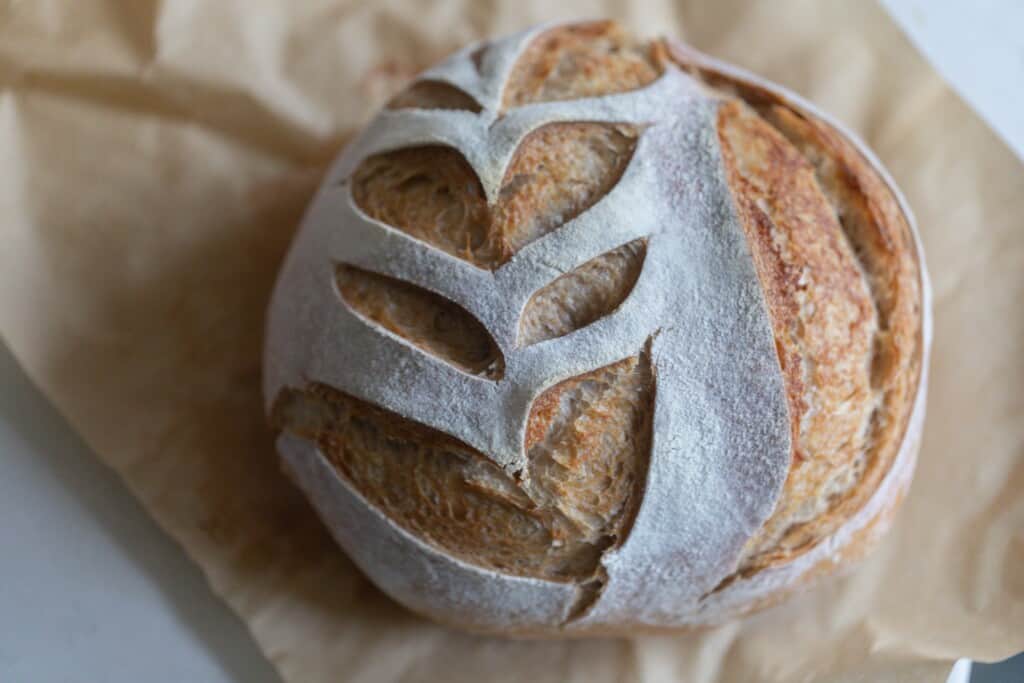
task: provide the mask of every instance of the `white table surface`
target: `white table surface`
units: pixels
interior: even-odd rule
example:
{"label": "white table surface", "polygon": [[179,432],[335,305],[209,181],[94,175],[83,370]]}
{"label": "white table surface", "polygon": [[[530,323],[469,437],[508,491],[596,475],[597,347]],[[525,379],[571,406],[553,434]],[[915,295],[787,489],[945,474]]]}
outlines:
{"label": "white table surface", "polygon": [[[279,680],[236,617],[210,591],[198,570],[168,538],[160,532],[115,476],[101,464],[20,370],[5,346],[0,348],[0,528],[0,683],[179,683],[271,683]],[[905,30],[947,78],[1024,157],[1024,22],[1024,0],[882,0]]]}
{"label": "white table surface", "polygon": [[957,93],[970,104],[1016,153],[1024,161],[1024,0],[880,0],[892,17]]}
{"label": "white table surface", "polygon": [[271,683],[280,681],[238,619],[211,592],[196,566],[157,528],[119,480],[94,455],[25,376],[4,344],[0,348],[0,549],[0,683]]}

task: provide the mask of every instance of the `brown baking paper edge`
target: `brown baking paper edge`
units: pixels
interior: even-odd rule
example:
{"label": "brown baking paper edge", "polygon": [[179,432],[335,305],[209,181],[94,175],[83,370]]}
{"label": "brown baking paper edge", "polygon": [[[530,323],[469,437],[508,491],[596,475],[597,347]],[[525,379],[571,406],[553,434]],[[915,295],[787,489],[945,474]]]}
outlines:
{"label": "brown baking paper edge", "polygon": [[[204,571],[214,590],[238,612],[286,681],[639,681],[942,681],[955,657],[998,660],[1024,648],[1024,305],[1024,170],[1011,153],[929,68],[879,8],[870,3],[605,1],[286,2],[206,3],[167,0],[159,3],[4,3],[0,12],[0,332],[34,381]],[[550,19],[612,15],[645,36],[670,35],[794,89],[859,132],[892,172],[918,217],[935,293],[935,332],[925,433],[915,482],[887,540],[858,570],[752,618],[697,634],[560,642],[509,641],[457,633],[409,614],[377,592],[332,543],[310,509],[280,474],[262,414],[259,384],[263,315],[276,268],[321,174],[344,140],[411,74],[468,41]]]}

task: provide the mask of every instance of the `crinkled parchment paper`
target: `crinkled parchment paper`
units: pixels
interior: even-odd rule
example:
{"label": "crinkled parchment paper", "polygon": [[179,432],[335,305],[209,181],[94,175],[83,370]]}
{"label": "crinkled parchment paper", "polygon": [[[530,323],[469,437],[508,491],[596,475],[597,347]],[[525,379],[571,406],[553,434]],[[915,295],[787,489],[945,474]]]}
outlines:
{"label": "crinkled parchment paper", "polygon": [[[1024,647],[1024,168],[994,135],[957,99],[874,4],[791,0],[710,2],[546,0],[399,2],[194,1],[130,2],[7,0],[0,13],[0,331],[33,379],[204,571],[215,590],[240,614],[287,681],[690,681],[943,680],[953,657],[1002,658]],[[409,75],[467,41],[559,16],[615,16],[645,35],[670,34],[793,88],[852,126],[876,150],[906,192],[919,217],[935,291],[936,328],[927,425],[917,477],[890,537],[859,571],[740,624],[691,635],[580,642],[511,642],[456,633],[410,615],[377,592],[331,542],[309,508],[279,473],[258,396],[262,320],[274,273],[320,175],[343,141]]]}

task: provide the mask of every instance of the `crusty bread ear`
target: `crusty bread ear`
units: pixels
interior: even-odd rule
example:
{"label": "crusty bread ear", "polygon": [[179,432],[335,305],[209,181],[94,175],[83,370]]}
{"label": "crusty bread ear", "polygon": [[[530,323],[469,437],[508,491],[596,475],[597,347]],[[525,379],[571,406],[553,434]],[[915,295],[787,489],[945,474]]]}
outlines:
{"label": "crusty bread ear", "polygon": [[775,513],[749,542],[737,573],[748,576],[767,567],[785,564],[833,533],[870,498],[892,467],[904,438],[918,388],[923,353],[920,268],[910,226],[889,186],[846,138],[827,123],[797,109],[776,94],[697,61],[686,50],[669,50],[676,62],[730,100],[719,109],[718,132],[728,176],[766,295],[788,392],[794,432],[794,461]]}

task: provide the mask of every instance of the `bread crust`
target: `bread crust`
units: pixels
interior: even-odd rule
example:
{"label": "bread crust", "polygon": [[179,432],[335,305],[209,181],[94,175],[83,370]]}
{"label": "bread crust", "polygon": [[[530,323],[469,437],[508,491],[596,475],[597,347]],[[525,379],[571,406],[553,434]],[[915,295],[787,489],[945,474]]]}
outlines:
{"label": "bread crust", "polygon": [[656,42],[645,44],[637,41],[613,21],[593,21],[560,26],[544,32],[537,36],[524,51],[505,86],[502,105],[506,109],[532,103],[584,98],[634,90],[649,84],[661,73],[664,59],[660,44]]}
{"label": "bread crust", "polygon": [[[354,234],[337,240],[325,230],[326,207],[313,212],[275,294],[268,346],[267,398],[275,407],[285,463],[347,551],[382,588],[417,611],[461,627],[520,636],[587,635],[695,627],[758,609],[858,556],[876,539],[909,482],[920,421],[929,330],[927,284],[908,212],[876,161],[846,133],[788,93],[666,41],[638,45],[608,22],[536,30],[493,48],[473,48],[419,79],[343,157],[324,186],[349,186],[352,206],[344,219],[374,243],[363,249]],[[339,254],[336,312],[322,309],[323,277],[309,274],[321,251]],[[377,376],[352,366],[358,355],[323,351],[325,339],[343,334],[386,373]],[[358,513],[389,539],[386,554],[345,521]],[[644,339],[645,307],[674,313]],[[422,405],[433,376],[452,404]],[[551,353],[574,372],[528,369]],[[686,285],[669,300],[651,284],[681,281]],[[450,377],[410,349],[475,379]],[[296,417],[294,407],[312,396],[312,419]],[[502,409],[478,418],[474,412],[500,398]],[[455,126],[432,129],[436,110]],[[626,196],[636,198],[631,213],[617,208]],[[586,119],[577,100],[602,113]],[[695,498],[692,515],[677,491]],[[494,436],[479,426],[494,417]],[[484,601],[462,594],[474,585]],[[449,327],[431,330],[439,314]],[[687,245],[665,241],[686,234]]]}
{"label": "bread crust", "polygon": [[767,525],[751,539],[741,572],[770,554],[785,562],[786,551],[780,548],[789,529],[800,523],[815,523],[827,509],[829,496],[841,495],[859,479],[874,400],[870,385],[870,359],[877,322],[873,303],[853,253],[828,202],[817,186],[811,166],[786,140],[744,103],[731,100],[720,107],[718,125],[726,170],[766,295],[787,392],[795,453],[783,495]]}
{"label": "bread crust", "polygon": [[[688,48],[667,46],[674,60],[730,99],[721,109],[719,124],[726,167],[768,299],[793,419],[795,460],[775,514],[749,544],[737,572],[722,582],[786,564],[833,533],[876,492],[890,471],[905,437],[921,381],[924,335],[921,263],[909,221],[894,192],[875,166],[839,129],[770,88],[718,67]],[[786,206],[770,217],[764,210],[764,192],[740,168],[735,145],[747,146],[745,153],[768,163],[760,169],[762,186],[795,181],[805,188],[779,187]],[[786,264],[779,254],[779,243],[812,247],[804,258]],[[829,485],[845,466],[855,474],[842,489]],[[826,373],[810,383],[797,369],[810,365]],[[860,403],[860,420],[852,421],[850,405]],[[797,513],[809,506],[818,512],[807,519]],[[833,259],[821,258],[821,247],[832,250]],[[772,240],[771,230],[782,230],[786,236]],[[847,316],[836,310],[836,303],[847,306]],[[810,303],[811,320],[800,318]],[[794,206],[800,196],[814,197]]]}

